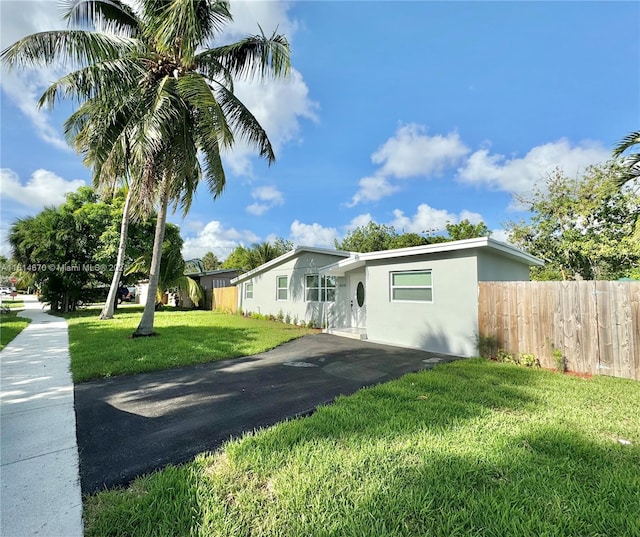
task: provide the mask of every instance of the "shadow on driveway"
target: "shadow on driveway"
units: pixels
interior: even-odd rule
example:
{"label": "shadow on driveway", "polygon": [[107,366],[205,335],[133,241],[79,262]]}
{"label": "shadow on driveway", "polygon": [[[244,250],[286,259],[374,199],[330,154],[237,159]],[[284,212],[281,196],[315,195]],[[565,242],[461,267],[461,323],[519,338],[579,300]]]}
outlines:
{"label": "shadow on driveway", "polygon": [[75,405],[82,491],[88,493],[128,483],[136,477],[172,464],[185,463],[199,453],[214,450],[229,439],[260,427],[268,426],[288,418],[312,413],[318,405],[331,402],[338,396],[351,394],[361,388],[395,379],[407,373],[430,368],[437,363],[459,359],[452,356],[381,345],[323,334],[302,337],[260,355],[157,372],[84,383],[75,386]]}

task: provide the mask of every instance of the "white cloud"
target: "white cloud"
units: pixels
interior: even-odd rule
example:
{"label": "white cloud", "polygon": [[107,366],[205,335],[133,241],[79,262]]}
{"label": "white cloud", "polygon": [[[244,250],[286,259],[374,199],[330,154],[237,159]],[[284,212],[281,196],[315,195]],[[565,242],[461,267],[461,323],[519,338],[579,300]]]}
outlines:
{"label": "white cloud", "polygon": [[335,246],[334,242],[338,235],[336,228],[326,228],[317,223],[309,224],[305,224],[297,220],[291,224],[290,231],[290,240],[295,244],[301,246],[312,246],[333,248]]}
{"label": "white cloud", "polygon": [[[309,98],[309,89],[302,76],[297,70],[292,69],[289,78],[263,81],[238,81],[235,85],[235,92],[238,97],[252,113],[265,130],[274,149],[277,158],[284,144],[298,139],[300,128],[300,122],[302,118],[317,121],[318,104]],[[252,176],[252,168],[251,159],[257,154],[255,148],[248,145],[241,139],[236,139],[233,149],[225,153],[224,160],[236,175]]]}
{"label": "white cloud", "polygon": [[362,202],[377,201],[399,190],[399,187],[392,185],[385,177],[379,176],[360,178],[359,185],[359,189],[353,197],[350,203],[347,204],[348,207],[352,207]]}
{"label": "white cloud", "polygon": [[[287,142],[298,141],[301,119],[317,121],[318,103],[309,98],[309,89],[300,72],[292,68],[287,79],[269,79],[263,82],[256,80],[252,81],[240,80],[235,82],[235,92],[238,97],[253,114],[266,132],[278,158],[282,148]],[[234,21],[223,31],[222,40],[229,42],[238,40],[250,35],[258,34],[261,28],[268,37],[274,32],[284,34],[291,43],[300,23],[289,16],[290,2],[273,1],[261,2],[239,0],[232,0],[231,11]],[[237,139],[232,150],[224,154],[224,162],[236,175],[253,176],[252,160],[257,154],[255,148],[249,146],[243,140]],[[258,204],[252,210],[258,212],[263,209]]]}
{"label": "white cloud", "polygon": [[383,165],[377,173],[384,176],[392,176],[399,179],[419,176],[428,177],[434,174],[440,174],[447,168],[457,165],[470,150],[461,141],[459,135],[455,132],[450,133],[445,136],[439,135],[430,136],[426,134],[426,127],[416,124],[409,124],[399,127],[395,135],[387,140],[372,156],[373,163]]}
{"label": "white cloud", "polygon": [[466,219],[475,224],[483,221],[482,215],[465,210],[458,215],[443,209],[436,209],[431,207],[427,204],[421,204],[414,215],[410,217],[405,215],[404,211],[397,209],[393,211],[394,219],[390,224],[400,233],[425,233],[430,234],[445,230],[447,222],[454,224]]}
{"label": "white cloud", "polygon": [[425,126],[412,123],[400,126],[394,135],[385,142],[377,151],[372,154],[372,162],[379,165],[373,176],[360,179],[358,191],[347,205],[351,207],[363,202],[377,201],[396,192],[399,188],[391,183],[390,179],[404,179],[414,177],[429,177],[440,174],[448,168],[456,166],[469,153],[469,149],[461,142],[459,135],[454,131],[445,136],[439,135],[429,136]]}
{"label": "white cloud", "polygon": [[82,186],[86,186],[85,182],[79,179],[71,180],[66,180],[47,170],[39,169],[34,172],[28,182],[23,185],[15,172],[4,167],[0,172],[0,193],[3,198],[12,200],[24,206],[34,208],[41,208],[45,206],[58,205],[63,202],[66,193],[75,191]]}
{"label": "white cloud", "polygon": [[491,233],[491,238],[503,242],[508,242],[508,234],[506,230],[502,229],[493,229]]}
{"label": "white cloud", "polygon": [[[62,72],[59,66],[29,70],[8,70],[3,64],[0,86],[7,97],[32,122],[36,135],[46,142],[60,149],[72,151],[61,134],[51,123],[51,116],[46,111],[37,109],[37,102],[40,96],[49,85],[60,77]],[[7,2],[2,7],[2,16],[0,20],[0,48],[3,50],[23,37],[38,32],[64,28],[65,24],[60,15],[59,3],[47,0],[30,0],[26,2]]]}
{"label": "white cloud", "polygon": [[249,230],[245,230],[239,231],[234,228],[225,228],[220,221],[211,221],[196,235],[198,236],[185,239],[183,247],[183,255],[185,259],[202,258],[207,252],[212,251],[219,259],[224,260],[239,244],[246,245],[251,244],[259,241],[259,237]]}
{"label": "white cloud", "polygon": [[275,186],[266,186],[262,187],[258,187],[252,191],[252,197],[258,201],[246,207],[247,212],[259,216],[263,214],[273,207],[281,205],[284,203],[284,198],[281,192]]}
{"label": "white cloud", "polygon": [[363,227],[367,225],[374,220],[370,213],[366,213],[357,216],[352,219],[344,228],[347,232],[355,229],[359,227]]}
{"label": "white cloud", "polygon": [[515,157],[508,158],[500,154],[490,154],[488,149],[481,149],[473,153],[458,171],[458,178],[467,183],[490,187],[496,189],[518,194],[527,193],[550,172],[559,167],[569,176],[573,176],[583,170],[589,165],[603,162],[610,158],[610,151],[604,148],[600,143],[592,142],[582,142],[573,146],[567,139],[563,138],[557,141],[534,147],[523,157],[519,158]]}

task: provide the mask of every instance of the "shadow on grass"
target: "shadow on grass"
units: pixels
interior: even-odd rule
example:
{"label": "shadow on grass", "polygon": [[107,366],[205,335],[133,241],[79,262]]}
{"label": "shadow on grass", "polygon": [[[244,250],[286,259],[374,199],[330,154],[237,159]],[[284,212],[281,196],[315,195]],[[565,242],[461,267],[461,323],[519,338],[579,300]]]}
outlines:
{"label": "shadow on grass", "polygon": [[[640,448],[589,438],[579,427],[560,418],[538,419],[534,411],[549,402],[537,387],[555,380],[551,374],[475,361],[464,361],[440,367],[432,374],[408,375],[396,382],[364,391],[320,410],[309,418],[290,421],[227,446],[225,457],[234,463],[220,466],[221,455],[197,458],[193,463],[137,481],[130,492],[113,492],[124,500],[89,521],[87,536],[99,535],[118,524],[121,535],[256,535],[274,535],[303,536],[525,535],[640,535],[640,505],[638,499]],[[482,429],[496,423],[495,414],[520,417],[519,426],[493,434]],[[156,506],[174,506],[174,510],[159,512]],[[155,520],[156,526],[140,525],[144,520]],[[138,428],[154,426],[138,422]]]}

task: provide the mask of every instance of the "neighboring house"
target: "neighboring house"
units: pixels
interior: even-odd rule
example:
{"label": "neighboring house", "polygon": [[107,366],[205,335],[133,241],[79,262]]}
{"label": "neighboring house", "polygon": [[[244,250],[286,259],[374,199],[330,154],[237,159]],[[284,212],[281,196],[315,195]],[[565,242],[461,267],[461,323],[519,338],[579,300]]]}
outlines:
{"label": "neighboring house", "polygon": [[[231,281],[239,275],[240,270],[236,269],[220,269],[217,270],[186,274],[191,278],[197,282],[203,289],[205,293],[205,303],[200,306],[206,309],[211,309],[213,289],[232,286]],[[180,292],[180,304],[185,307],[193,307],[193,304],[185,292]]]}
{"label": "neighboring house", "polygon": [[303,320],[312,319],[330,333],[354,336],[376,342],[466,356],[475,355],[478,326],[478,281],[529,281],[529,266],[542,266],[542,261],[505,243],[484,237],[480,238],[368,253],[355,253],[307,248],[299,248],[231,281],[242,286],[238,305],[244,310],[272,314],[282,311]]}

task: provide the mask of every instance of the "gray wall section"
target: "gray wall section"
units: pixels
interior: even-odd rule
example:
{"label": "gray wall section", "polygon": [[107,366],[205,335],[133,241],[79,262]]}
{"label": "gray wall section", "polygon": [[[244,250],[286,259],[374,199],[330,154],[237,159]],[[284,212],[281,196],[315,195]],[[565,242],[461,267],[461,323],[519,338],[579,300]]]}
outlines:
{"label": "gray wall section", "polygon": [[[289,315],[292,320],[296,318],[300,321],[307,321],[314,320],[318,326],[322,325],[327,315],[331,316],[335,307],[335,303],[305,302],[305,274],[317,274],[320,268],[344,258],[344,256],[334,256],[327,254],[304,252],[298,256],[288,260],[240,284],[239,295],[239,301],[242,311],[257,312],[270,315],[277,315],[281,310],[284,316]],[[288,300],[277,300],[277,276],[288,276]],[[247,282],[254,282],[253,298],[245,299],[245,290]],[[344,282],[344,278],[338,278],[337,286]]]}
{"label": "gray wall section", "polygon": [[[475,355],[475,335],[478,329],[477,306],[477,258],[467,252],[452,252],[447,255],[414,257],[402,259],[371,262],[367,267],[367,337],[373,341],[465,356]],[[433,302],[392,302],[390,295],[390,273],[397,270],[432,270]]]}
{"label": "gray wall section", "polygon": [[506,256],[497,254],[491,251],[481,249],[477,251],[478,261],[478,281],[528,281],[530,278],[530,267],[522,262]]}

